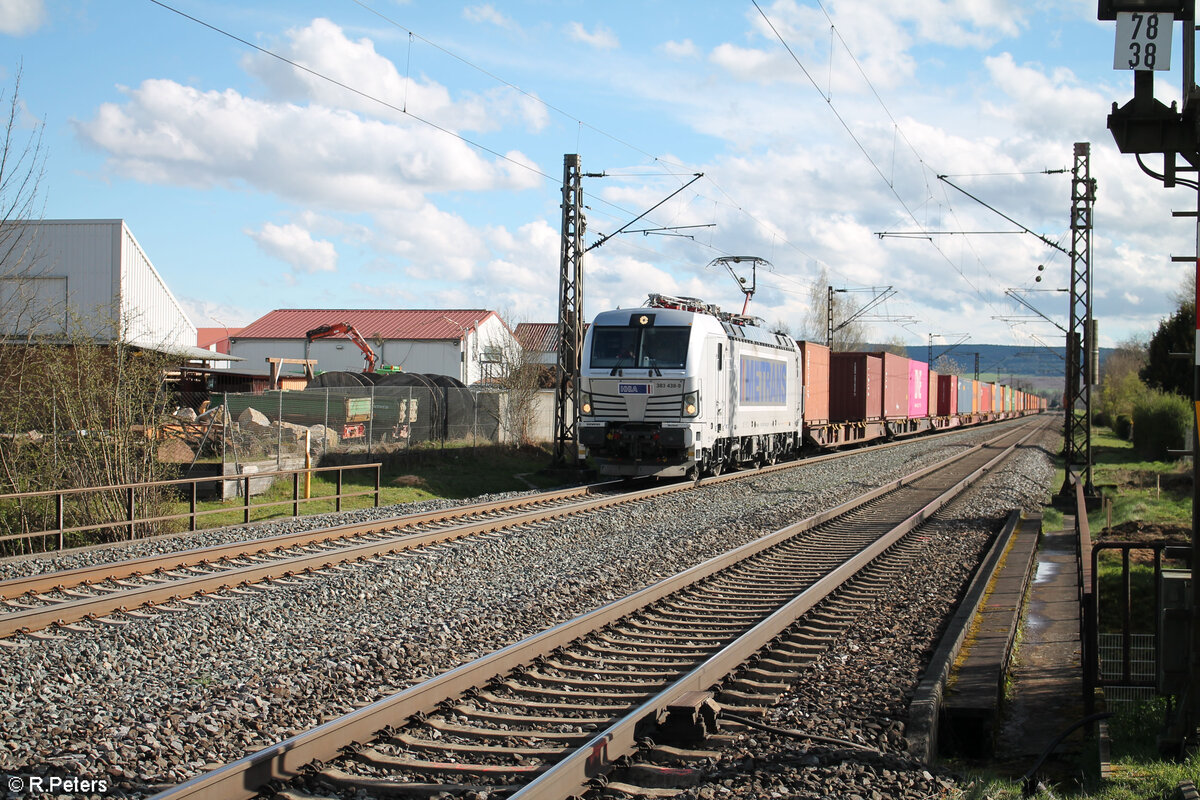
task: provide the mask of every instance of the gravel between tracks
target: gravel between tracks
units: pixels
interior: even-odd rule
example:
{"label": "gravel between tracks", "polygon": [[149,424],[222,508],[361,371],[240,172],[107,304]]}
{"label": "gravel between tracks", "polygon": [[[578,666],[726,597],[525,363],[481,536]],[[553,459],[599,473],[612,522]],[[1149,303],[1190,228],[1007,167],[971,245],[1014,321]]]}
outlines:
{"label": "gravel between tracks", "polygon": [[[0,772],[10,776],[61,775],[110,781],[106,797],[140,796],[247,753],[610,601],[776,528],[823,510],[998,432],[994,427],[765,475],[738,482],[409,555],[387,564],[359,566],[246,597],[236,596],[197,608],[47,641],[23,641],[26,647],[0,649]],[[824,680],[840,675],[863,682],[852,705],[897,720],[906,689],[893,697],[869,671],[879,633],[858,633],[863,661],[849,648],[832,657]],[[988,508],[1037,505],[1050,479],[1047,455],[1029,450],[1014,467],[1000,471],[1004,496],[947,524],[977,529]],[[930,627],[930,607],[901,605],[880,616],[875,631]],[[756,796],[748,785],[723,776],[711,796]],[[264,536],[312,523],[311,519],[254,526]],[[917,668],[889,660],[889,672],[900,682]],[[936,590],[904,587],[905,594]]]}
{"label": "gravel between tracks", "polygon": [[861,615],[844,637],[805,670],[764,721],[769,725],[849,741],[878,750],[873,754],[755,731],[738,735],[736,744],[723,750],[719,762],[705,766],[706,782],[680,796],[680,800],[726,800],[788,798],[900,800],[959,796],[956,776],[912,760],[907,753],[904,726],[911,698],[941,633],[941,623],[951,612],[975,565],[1012,508],[1038,511],[1055,472],[1049,454],[1062,443],[1056,432],[1046,432],[1037,443],[1044,449],[1024,449],[987,480],[985,489],[972,489],[940,512],[923,531],[926,541],[908,573],[911,577]]}

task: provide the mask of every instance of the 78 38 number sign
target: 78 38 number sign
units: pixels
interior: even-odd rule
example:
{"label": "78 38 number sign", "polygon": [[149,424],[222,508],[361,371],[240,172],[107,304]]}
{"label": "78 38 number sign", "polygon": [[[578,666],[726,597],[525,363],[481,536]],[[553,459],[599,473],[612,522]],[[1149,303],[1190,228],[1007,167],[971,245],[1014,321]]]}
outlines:
{"label": "78 38 number sign", "polygon": [[1173,15],[1168,12],[1120,12],[1116,14],[1116,43],[1113,68],[1118,70],[1151,71],[1165,71],[1170,69]]}

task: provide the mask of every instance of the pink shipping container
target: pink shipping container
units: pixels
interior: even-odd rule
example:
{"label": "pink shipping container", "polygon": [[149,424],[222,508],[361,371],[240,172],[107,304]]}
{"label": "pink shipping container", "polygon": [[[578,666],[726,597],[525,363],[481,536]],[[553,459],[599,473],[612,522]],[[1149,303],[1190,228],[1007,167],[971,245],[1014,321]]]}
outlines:
{"label": "pink shipping container", "polygon": [[946,417],[956,415],[958,411],[958,378],[954,375],[937,375],[936,416]]}
{"label": "pink shipping container", "polygon": [[880,419],[883,412],[883,360],[878,354],[830,352],[829,408],[831,421],[859,421]]}
{"label": "pink shipping container", "polygon": [[929,415],[929,397],[928,390],[929,384],[928,367],[926,363],[909,359],[908,364],[908,394],[907,417],[912,418],[922,418]]}
{"label": "pink shipping container", "polygon": [[798,344],[801,353],[802,361],[804,389],[804,417],[807,424],[820,424],[830,421],[830,352],[827,346],[801,340]]}
{"label": "pink shipping container", "polygon": [[909,399],[910,361],[907,357],[886,353],[881,353],[883,360],[883,407],[882,414],[884,419],[904,419],[908,418]]}
{"label": "pink shipping container", "polygon": [[928,386],[927,391],[928,405],[927,416],[933,417],[937,415],[937,400],[940,375],[937,371],[930,369],[928,372]]}

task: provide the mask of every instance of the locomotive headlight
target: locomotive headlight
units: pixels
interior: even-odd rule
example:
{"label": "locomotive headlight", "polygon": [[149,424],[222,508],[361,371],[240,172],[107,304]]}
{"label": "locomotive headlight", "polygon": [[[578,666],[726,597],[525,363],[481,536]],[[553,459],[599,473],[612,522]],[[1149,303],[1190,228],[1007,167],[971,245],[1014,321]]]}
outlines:
{"label": "locomotive headlight", "polygon": [[592,400],[590,393],[580,393],[580,410],[583,415],[592,415],[593,411]]}
{"label": "locomotive headlight", "polygon": [[691,391],[684,394],[681,409],[681,415],[684,417],[696,417],[699,412],[699,391]]}

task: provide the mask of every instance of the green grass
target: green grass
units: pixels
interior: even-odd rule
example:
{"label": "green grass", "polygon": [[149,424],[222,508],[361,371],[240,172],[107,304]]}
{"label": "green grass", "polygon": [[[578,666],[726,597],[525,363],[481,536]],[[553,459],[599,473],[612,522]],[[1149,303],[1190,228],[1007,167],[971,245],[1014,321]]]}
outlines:
{"label": "green grass", "polygon": [[[1098,565],[1099,626],[1102,633],[1119,633],[1123,630],[1124,604],[1122,600],[1122,564],[1120,555],[1115,552],[1101,555]],[[1153,633],[1155,628],[1155,611],[1156,597],[1153,565],[1144,563],[1130,563],[1130,617],[1131,631],[1135,633]]]}
{"label": "green grass", "polygon": [[[1112,775],[1101,782],[1094,765],[1081,766],[1077,773],[1079,779],[1074,786],[1056,785],[1049,791],[1040,791],[1034,797],[1047,800],[1051,798],[1089,800],[1159,800],[1172,797],[1178,784],[1185,781],[1200,782],[1200,753],[1179,762],[1161,759],[1156,741],[1165,717],[1166,701],[1161,698],[1145,703],[1124,707],[1108,720]],[[1021,781],[967,770],[966,778],[960,779],[961,800],[1019,800],[1023,797]],[[1095,740],[1085,743],[1084,752],[1095,752]]]}
{"label": "green grass", "polygon": [[[431,449],[384,461],[380,478],[380,505],[404,504],[431,499],[464,499],[484,494],[552,487],[561,483],[561,478],[541,473],[551,461],[547,450],[491,447],[472,448],[468,441],[463,447],[450,442],[445,449]],[[292,516],[292,479],[282,477],[265,494],[251,496],[251,503],[280,502],[284,504],[262,509],[250,509],[251,522]],[[326,472],[312,475],[309,496],[315,499],[299,504],[302,516],[336,511],[336,473]],[[199,518],[198,527],[207,528],[243,524],[243,498],[198,503],[198,510],[219,511]],[[342,511],[373,506],[374,470],[346,470],[342,493],[370,492],[363,496],[343,499]],[[187,513],[187,502],[177,502],[167,513]],[[187,520],[179,520],[169,529],[186,530]],[[300,493],[304,497],[304,484],[301,476]]]}
{"label": "green grass", "polygon": [[[1079,776],[1087,775],[1085,787],[1055,786],[1052,794],[1041,792],[1035,797],[1084,798],[1091,800],[1145,800],[1171,797],[1180,781],[1200,781],[1200,754],[1179,763],[1161,758],[1156,741],[1162,730],[1166,701],[1161,699],[1123,711],[1109,721],[1113,776],[1101,782],[1093,764],[1080,765]],[[1132,521],[1149,524],[1190,527],[1192,494],[1191,460],[1149,461],[1135,453],[1132,443],[1118,438],[1108,428],[1092,427],[1093,482],[1100,494],[1112,503],[1112,526]],[[1098,569],[1100,622],[1102,631],[1120,631],[1123,620],[1121,561],[1119,554],[1101,556]],[[1131,564],[1130,587],[1133,632],[1153,632],[1155,598],[1153,564],[1135,561]],[[977,775],[963,787],[963,800],[1017,800],[1023,796],[1021,783],[990,775]],[[1074,503],[1043,509],[1045,530],[1061,529],[1063,513],[1074,514]],[[1088,514],[1094,540],[1107,524],[1107,511],[1102,507]],[[1048,492],[1054,497],[1064,483],[1060,444],[1056,452],[1058,465]],[[1095,742],[1085,745],[1085,752],[1095,753]]]}
{"label": "green grass", "polygon": [[[1132,521],[1147,523],[1191,526],[1192,466],[1190,460],[1168,461],[1145,460],[1136,453],[1131,442],[1115,437],[1108,428],[1092,428],[1093,483],[1103,497],[1111,501],[1111,524],[1115,526]],[[1089,512],[1089,522],[1094,533],[1102,530],[1108,522],[1108,512],[1102,508]]]}

